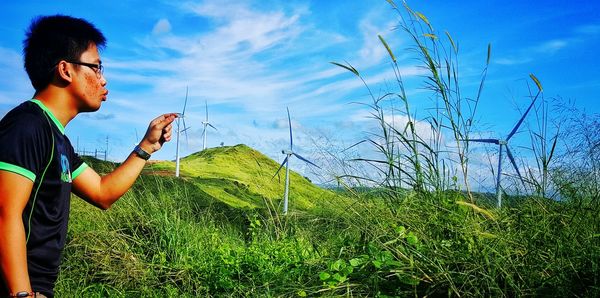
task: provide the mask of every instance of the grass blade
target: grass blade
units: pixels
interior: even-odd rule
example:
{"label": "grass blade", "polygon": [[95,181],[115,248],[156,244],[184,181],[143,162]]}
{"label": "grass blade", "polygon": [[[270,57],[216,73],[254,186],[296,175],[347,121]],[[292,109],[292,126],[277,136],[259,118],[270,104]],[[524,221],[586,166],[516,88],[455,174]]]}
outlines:
{"label": "grass blade", "polygon": [[379,38],[382,43],[388,52],[393,62],[396,63],[396,59],[391,49],[387,43],[381,35],[378,35]]}
{"label": "grass blade", "polygon": [[346,65],[341,64],[336,62],[330,62],[330,63],[343,68],[351,72],[357,76],[360,76],[359,72],[352,66],[350,64]]}
{"label": "grass blade", "polygon": [[452,48],[453,48],[455,53],[459,51],[458,50],[457,46],[451,36],[449,32],[447,30],[445,33],[448,39],[451,44]]}
{"label": "grass blade", "polygon": [[540,92],[544,90],[543,89],[541,84],[539,80],[531,73],[530,72],[530,76],[533,81],[534,81],[538,88],[538,89]]}

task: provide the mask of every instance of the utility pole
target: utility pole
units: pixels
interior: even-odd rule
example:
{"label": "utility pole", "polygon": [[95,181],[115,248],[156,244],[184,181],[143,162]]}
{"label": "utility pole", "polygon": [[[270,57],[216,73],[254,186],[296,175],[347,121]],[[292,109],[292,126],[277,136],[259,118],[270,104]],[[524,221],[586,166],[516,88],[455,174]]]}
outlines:
{"label": "utility pole", "polygon": [[106,145],[105,154],[104,161],[107,161],[108,146],[109,142],[109,137],[107,134],[106,139]]}

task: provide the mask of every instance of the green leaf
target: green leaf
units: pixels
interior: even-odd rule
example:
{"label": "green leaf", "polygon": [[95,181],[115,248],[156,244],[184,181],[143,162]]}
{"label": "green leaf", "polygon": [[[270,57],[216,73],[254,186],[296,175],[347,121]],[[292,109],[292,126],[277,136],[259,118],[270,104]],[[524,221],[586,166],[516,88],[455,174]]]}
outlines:
{"label": "green leaf", "polygon": [[406,239],[409,244],[415,246],[418,244],[418,238],[411,232],[409,232]]}
{"label": "green leaf", "polygon": [[341,272],[342,274],[346,276],[350,275],[354,271],[354,267],[350,266],[345,267],[342,271],[341,269]]}
{"label": "green leaf", "polygon": [[361,265],[362,261],[360,259],[356,258],[352,259],[349,262],[352,267],[357,267]]}
{"label": "green leaf", "polygon": [[340,259],[338,259],[332,264],[331,265],[331,270],[334,271],[340,271],[345,267],[346,267],[344,260]]}
{"label": "green leaf", "polygon": [[404,237],[404,236],[406,232],[406,228],[404,226],[400,226],[396,228],[396,232],[398,233],[400,237]]}
{"label": "green leaf", "polygon": [[427,33],[423,35],[426,37],[428,37],[432,39],[437,39],[437,36],[435,34],[431,34]]}
{"label": "green leaf", "polygon": [[300,297],[307,297],[307,293],[303,290],[301,290],[297,292],[297,295]]}
{"label": "green leaf", "polygon": [[398,277],[401,282],[408,285],[412,285],[415,286],[419,284],[421,280],[413,276],[402,274],[398,274]]}
{"label": "green leaf", "polygon": [[321,281],[325,281],[329,279],[331,276],[332,275],[327,272],[324,271],[319,274],[319,277]]}
{"label": "green leaf", "polygon": [[342,283],[347,280],[347,277],[345,276],[340,275],[339,273],[335,273],[333,276],[334,279],[340,283]]}
{"label": "green leaf", "polygon": [[373,264],[377,269],[381,269],[382,265],[382,262],[377,260],[375,260],[371,262],[373,263]]}

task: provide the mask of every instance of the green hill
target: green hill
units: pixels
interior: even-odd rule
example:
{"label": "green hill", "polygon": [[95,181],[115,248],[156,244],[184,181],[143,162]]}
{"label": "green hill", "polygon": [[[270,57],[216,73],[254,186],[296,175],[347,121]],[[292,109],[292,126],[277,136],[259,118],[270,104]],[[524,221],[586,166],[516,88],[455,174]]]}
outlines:
{"label": "green hill", "polygon": [[[241,145],[211,148],[190,155],[180,160],[180,178],[192,183],[200,189],[216,199],[235,207],[245,207],[249,208],[264,207],[266,203],[271,203],[277,207],[283,198],[285,173],[283,168],[277,176],[273,177],[278,168],[279,164],[263,154],[245,145]],[[314,208],[318,201],[330,199],[335,195],[330,191],[317,187],[304,177],[290,169],[290,191],[289,198],[290,209],[308,210]],[[144,172],[145,174],[166,175],[174,175],[176,163],[168,160],[149,164]]]}

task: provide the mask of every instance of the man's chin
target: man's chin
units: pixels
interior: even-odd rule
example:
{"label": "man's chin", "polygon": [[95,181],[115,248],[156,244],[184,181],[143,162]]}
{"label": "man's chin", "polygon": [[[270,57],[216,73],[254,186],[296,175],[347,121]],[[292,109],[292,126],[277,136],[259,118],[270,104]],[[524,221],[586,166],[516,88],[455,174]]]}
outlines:
{"label": "man's chin", "polygon": [[98,107],[84,107],[81,111],[80,109],[80,113],[89,113],[98,111],[100,109],[101,105],[96,106]]}

